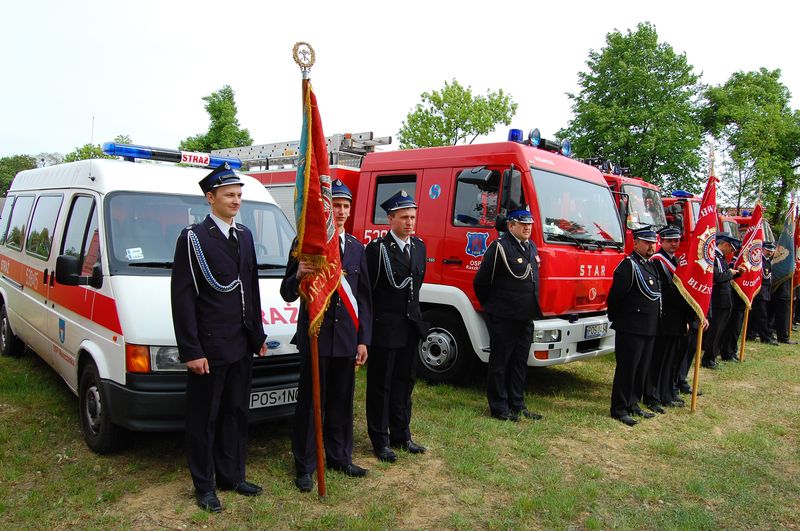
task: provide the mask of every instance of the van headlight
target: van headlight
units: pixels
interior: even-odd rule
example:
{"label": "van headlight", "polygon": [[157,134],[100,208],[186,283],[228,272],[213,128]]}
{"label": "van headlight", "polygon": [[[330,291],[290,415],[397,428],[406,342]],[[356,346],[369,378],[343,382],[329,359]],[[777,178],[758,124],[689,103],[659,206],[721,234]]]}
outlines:
{"label": "van headlight", "polygon": [[560,341],[561,337],[561,331],[556,329],[554,330],[534,330],[534,342],[539,343],[551,343]]}
{"label": "van headlight", "polygon": [[186,371],[186,365],[180,361],[177,347],[155,346],[150,346],[151,366],[153,371]]}

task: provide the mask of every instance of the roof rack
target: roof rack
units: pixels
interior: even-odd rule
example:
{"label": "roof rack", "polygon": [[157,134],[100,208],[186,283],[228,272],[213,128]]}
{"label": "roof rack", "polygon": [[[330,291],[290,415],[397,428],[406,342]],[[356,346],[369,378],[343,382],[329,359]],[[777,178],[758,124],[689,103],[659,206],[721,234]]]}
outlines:
{"label": "roof rack", "polygon": [[[211,151],[215,156],[234,157],[238,158],[242,161],[244,169],[272,169],[289,166],[296,167],[297,163],[300,141],[290,141],[222,149]],[[330,164],[355,167],[360,167],[363,157],[368,153],[375,151],[375,146],[390,145],[392,140],[391,136],[385,137],[374,137],[372,131],[354,134],[349,133],[329,135],[326,140]]]}

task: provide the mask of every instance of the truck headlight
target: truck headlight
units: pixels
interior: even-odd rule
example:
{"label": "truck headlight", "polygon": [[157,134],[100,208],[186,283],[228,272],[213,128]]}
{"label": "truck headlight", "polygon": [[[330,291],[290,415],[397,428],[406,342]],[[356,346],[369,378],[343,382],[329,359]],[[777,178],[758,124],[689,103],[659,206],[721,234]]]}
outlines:
{"label": "truck headlight", "polygon": [[556,329],[557,330],[534,330],[534,342],[539,343],[551,343],[560,341],[561,337],[561,331]]}
{"label": "truck headlight", "polygon": [[180,362],[177,347],[155,346],[150,346],[151,366],[153,371],[185,371],[186,367],[184,363]]}

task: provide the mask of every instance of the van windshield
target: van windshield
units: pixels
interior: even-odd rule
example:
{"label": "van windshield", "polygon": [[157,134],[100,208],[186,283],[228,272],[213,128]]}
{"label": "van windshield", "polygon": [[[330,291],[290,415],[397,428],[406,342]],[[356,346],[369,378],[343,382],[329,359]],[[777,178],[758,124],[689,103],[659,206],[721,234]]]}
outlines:
{"label": "van windshield", "polygon": [[[106,196],[106,236],[111,274],[140,275],[170,275],[177,237],[183,228],[189,225],[202,222],[211,210],[204,197],[126,192],[117,192]],[[253,234],[260,276],[282,276],[284,271],[295,232],[284,214],[276,205],[244,200],[235,221],[248,227]]]}
{"label": "van windshield", "polygon": [[619,219],[611,193],[607,187],[586,181],[531,167],[542,223],[542,230],[545,241],[563,243],[592,243],[618,245],[622,244],[622,233]]}

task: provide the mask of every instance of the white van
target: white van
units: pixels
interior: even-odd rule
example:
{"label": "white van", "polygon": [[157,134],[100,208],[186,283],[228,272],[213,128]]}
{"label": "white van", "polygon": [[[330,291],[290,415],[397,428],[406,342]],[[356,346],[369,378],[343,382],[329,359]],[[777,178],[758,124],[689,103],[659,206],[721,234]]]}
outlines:
{"label": "white van", "polygon": [[[186,367],[179,362],[171,316],[170,275],[176,240],[183,227],[202,221],[210,209],[197,183],[210,169],[123,160],[95,159],[24,171],[15,176],[0,216],[0,354],[19,356],[27,345],[54,368],[78,397],[81,428],[87,445],[97,453],[107,453],[118,447],[125,429],[140,431],[180,430],[184,425]],[[264,329],[268,335],[268,356],[254,359],[250,412],[252,422],[293,415],[299,376],[299,356],[290,341],[296,329],[298,305],[285,303],[278,292],[295,230],[260,182],[243,174],[243,204],[236,220],[252,230],[259,267]]]}

